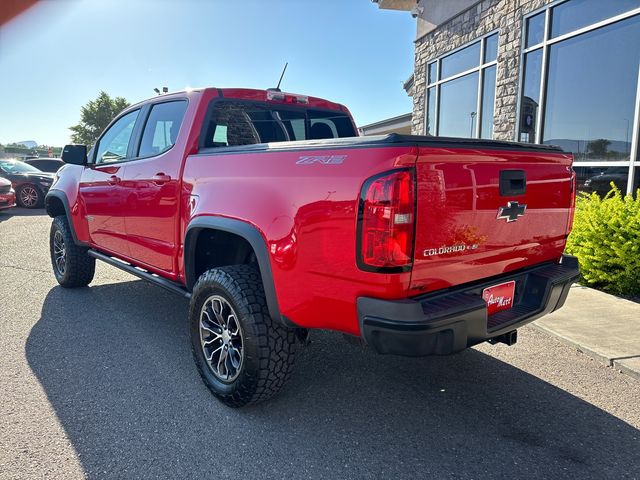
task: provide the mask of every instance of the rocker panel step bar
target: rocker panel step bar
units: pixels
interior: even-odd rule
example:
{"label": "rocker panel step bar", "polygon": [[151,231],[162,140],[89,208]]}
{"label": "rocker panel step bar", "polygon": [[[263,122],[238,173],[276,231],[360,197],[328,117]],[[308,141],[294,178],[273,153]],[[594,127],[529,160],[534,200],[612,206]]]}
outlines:
{"label": "rocker panel step bar", "polygon": [[182,285],[176,282],[171,281],[125,262],[106,255],[95,250],[89,249],[87,253],[90,256],[122,270],[165,289],[181,296],[187,299],[191,299],[191,293]]}

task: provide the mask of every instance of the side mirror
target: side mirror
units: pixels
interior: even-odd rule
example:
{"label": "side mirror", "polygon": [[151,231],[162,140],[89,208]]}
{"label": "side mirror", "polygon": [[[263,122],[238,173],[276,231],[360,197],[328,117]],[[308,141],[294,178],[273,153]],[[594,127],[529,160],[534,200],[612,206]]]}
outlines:
{"label": "side mirror", "polygon": [[87,147],[84,145],[80,145],[72,144],[65,146],[62,152],[61,159],[66,163],[78,165],[87,165]]}

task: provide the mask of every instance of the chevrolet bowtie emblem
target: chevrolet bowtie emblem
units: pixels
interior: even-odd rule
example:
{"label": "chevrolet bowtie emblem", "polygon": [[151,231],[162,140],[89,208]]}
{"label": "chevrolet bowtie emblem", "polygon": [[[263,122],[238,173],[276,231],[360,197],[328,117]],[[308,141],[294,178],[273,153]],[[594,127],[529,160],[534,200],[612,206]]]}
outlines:
{"label": "chevrolet bowtie emblem", "polygon": [[507,223],[515,221],[520,217],[524,215],[527,205],[525,204],[520,204],[516,201],[510,201],[507,205],[499,208],[497,218],[498,220],[505,219]]}

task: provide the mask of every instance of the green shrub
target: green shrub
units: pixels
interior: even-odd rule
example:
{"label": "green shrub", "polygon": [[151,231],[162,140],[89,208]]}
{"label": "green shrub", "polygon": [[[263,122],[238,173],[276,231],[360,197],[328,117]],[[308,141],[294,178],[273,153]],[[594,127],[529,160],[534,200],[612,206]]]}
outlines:
{"label": "green shrub", "polygon": [[573,229],[567,244],[567,252],[578,257],[582,274],[581,283],[615,294],[628,295],[640,295],[640,193],[634,198],[630,195],[623,196],[618,188],[612,185],[613,189],[602,199],[595,193],[589,195],[582,193],[578,195]]}

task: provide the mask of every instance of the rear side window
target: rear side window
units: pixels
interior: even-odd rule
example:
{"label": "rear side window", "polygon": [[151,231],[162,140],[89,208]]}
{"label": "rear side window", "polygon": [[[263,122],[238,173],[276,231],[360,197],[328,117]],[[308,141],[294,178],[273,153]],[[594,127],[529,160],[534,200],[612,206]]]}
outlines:
{"label": "rear side window", "polygon": [[204,139],[203,144],[204,148],[304,140],[351,137],[356,135],[351,119],[343,113],[335,111],[314,110],[294,107],[283,107],[275,105],[236,101],[218,101],[213,104],[208,123],[204,127],[203,135]]}
{"label": "rear side window", "polygon": [[187,102],[183,100],[179,101],[167,102],[153,105],[146,123],[139,148],[138,157],[151,156],[160,154],[168,150],[175,144],[178,134],[187,106]]}

